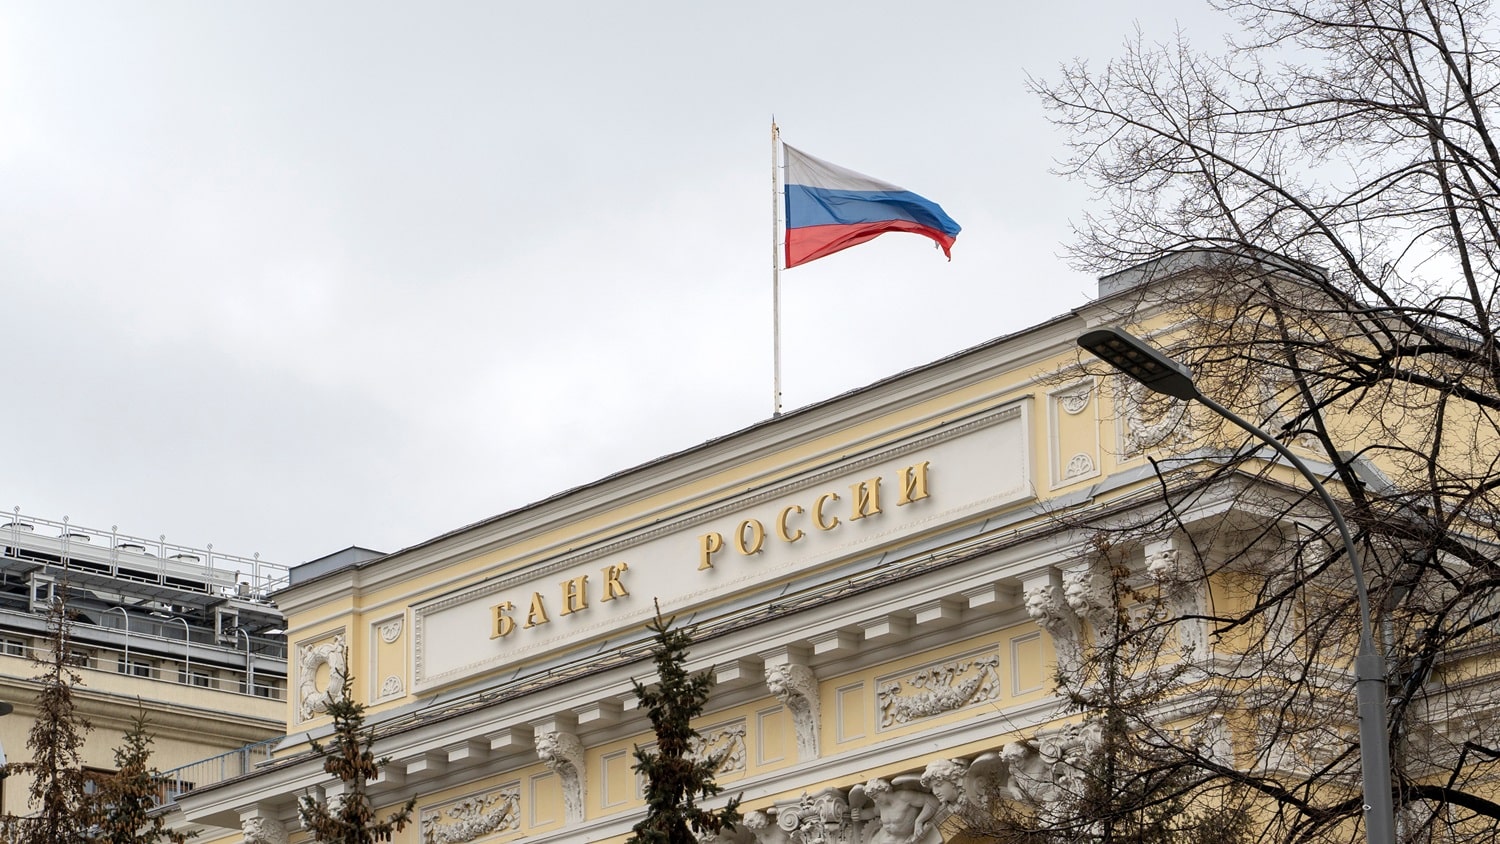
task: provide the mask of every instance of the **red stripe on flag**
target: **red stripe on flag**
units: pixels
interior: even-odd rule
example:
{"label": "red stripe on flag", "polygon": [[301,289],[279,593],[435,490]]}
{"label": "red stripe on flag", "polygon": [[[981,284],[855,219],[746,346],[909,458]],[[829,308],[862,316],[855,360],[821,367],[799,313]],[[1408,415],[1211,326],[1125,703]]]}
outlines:
{"label": "red stripe on flag", "polygon": [[941,231],[906,220],[888,220],[852,225],[824,225],[787,229],[785,246],[786,268],[794,267],[868,241],[886,232],[905,232],[923,235],[935,241],[951,260],[950,249],[956,239]]}

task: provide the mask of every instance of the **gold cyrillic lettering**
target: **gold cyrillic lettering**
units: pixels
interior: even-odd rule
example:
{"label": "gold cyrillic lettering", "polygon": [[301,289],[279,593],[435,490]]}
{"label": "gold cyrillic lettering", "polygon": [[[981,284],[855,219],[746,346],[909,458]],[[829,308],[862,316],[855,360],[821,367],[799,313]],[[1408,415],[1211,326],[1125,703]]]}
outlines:
{"label": "gold cyrillic lettering", "polygon": [[561,583],[562,595],[562,608],[559,613],[561,617],[576,611],[587,609],[587,575],[581,575]]}
{"label": "gold cyrillic lettering", "polygon": [[[743,555],[751,555],[759,552],[763,545],[765,534],[764,527],[760,521],[755,519],[750,519],[741,522],[736,531],[735,539],[736,549]],[[750,536],[747,540],[747,530]]]}
{"label": "gold cyrillic lettering", "polygon": [[548,623],[550,619],[548,617],[544,606],[543,597],[540,592],[534,592],[531,601],[526,622],[523,626],[523,629],[528,629],[538,625]]}
{"label": "gold cyrillic lettering", "polygon": [[604,576],[603,593],[600,603],[612,600],[617,597],[628,596],[628,592],[620,580],[620,574],[628,570],[629,566],[624,562],[607,566],[603,570]]}
{"label": "gold cyrillic lettering", "polygon": [[700,536],[700,563],[698,570],[713,568],[712,555],[723,549],[723,536],[715,531]]}
{"label": "gold cyrillic lettering", "polygon": [[901,490],[897,506],[901,506],[916,501],[928,498],[927,482],[928,460],[902,469],[900,473],[900,484]]}
{"label": "gold cyrillic lettering", "polygon": [[793,532],[789,531],[788,522],[789,516],[794,513],[801,515],[804,511],[800,505],[792,505],[781,509],[776,522],[777,534],[785,542],[796,542],[805,535],[801,529],[797,529]]}
{"label": "gold cyrillic lettering", "polygon": [[860,519],[880,513],[879,494],[881,478],[878,476],[867,481],[862,481],[851,485],[852,501],[851,521]]}
{"label": "gold cyrillic lettering", "polygon": [[824,494],[818,498],[814,505],[812,513],[815,525],[819,530],[826,531],[831,530],[839,525],[839,520],[835,515],[830,522],[825,522],[823,512],[826,504],[840,500],[838,494],[829,492]]}
{"label": "gold cyrillic lettering", "polygon": [[514,604],[509,601],[505,601],[492,607],[493,626],[491,638],[499,638],[510,634],[515,628],[515,621],[506,614],[514,609]]}

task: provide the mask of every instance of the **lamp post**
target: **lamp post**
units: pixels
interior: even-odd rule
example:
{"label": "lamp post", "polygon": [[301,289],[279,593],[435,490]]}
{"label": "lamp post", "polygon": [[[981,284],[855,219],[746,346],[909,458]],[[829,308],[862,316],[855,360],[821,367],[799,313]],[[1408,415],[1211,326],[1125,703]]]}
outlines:
{"label": "lamp post", "polygon": [[188,622],[184,618],[169,615],[165,613],[152,612],[151,615],[155,617],[182,622],[184,629],[184,682],[192,686],[190,648],[190,630]]}
{"label": "lamp post", "polygon": [[1393,804],[1388,739],[1385,728],[1387,702],[1384,658],[1374,646],[1368,591],[1360,558],[1342,513],[1323,483],[1297,455],[1268,433],[1201,393],[1184,365],[1122,329],[1108,327],[1087,332],[1077,339],[1078,346],[1155,392],[1188,401],[1196,401],[1277,451],[1305,477],[1333,518],[1352,568],[1359,613],[1360,630],[1355,669],[1366,832],[1368,844],[1394,844]]}
{"label": "lamp post", "polygon": [[245,642],[246,662],[246,673],[247,677],[246,686],[246,692],[251,695],[255,695],[255,678],[253,662],[253,658],[251,650],[252,644],[248,633],[241,628],[237,626],[234,629],[237,634],[244,637]]}
{"label": "lamp post", "polygon": [[106,612],[117,610],[121,612],[124,619],[124,655],[125,673],[129,674],[133,674],[133,668],[130,661],[129,640],[129,612],[122,606],[113,606],[104,611]]}

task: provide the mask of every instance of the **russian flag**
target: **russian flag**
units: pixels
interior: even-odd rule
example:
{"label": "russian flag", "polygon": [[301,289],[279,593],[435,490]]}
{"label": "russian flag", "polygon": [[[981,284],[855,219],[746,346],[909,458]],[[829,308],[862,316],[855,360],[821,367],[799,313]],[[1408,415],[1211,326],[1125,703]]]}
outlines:
{"label": "russian flag", "polygon": [[783,144],[786,171],[785,184],[785,267],[790,268],[870,240],[886,232],[909,232],[926,236],[936,242],[951,260],[950,250],[961,227],[935,203],[905,189],[832,164]]}

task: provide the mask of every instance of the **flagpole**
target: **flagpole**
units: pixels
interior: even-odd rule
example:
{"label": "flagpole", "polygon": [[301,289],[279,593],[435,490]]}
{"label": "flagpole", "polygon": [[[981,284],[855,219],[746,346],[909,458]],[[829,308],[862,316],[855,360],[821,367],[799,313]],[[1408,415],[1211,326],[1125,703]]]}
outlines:
{"label": "flagpole", "polygon": [[773,117],[771,126],[772,216],[773,311],[773,416],[781,416],[782,400],[781,377],[780,308],[780,251],[778,241],[778,205],[779,181],[778,174],[779,130]]}

